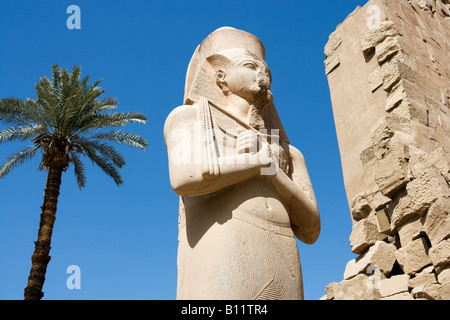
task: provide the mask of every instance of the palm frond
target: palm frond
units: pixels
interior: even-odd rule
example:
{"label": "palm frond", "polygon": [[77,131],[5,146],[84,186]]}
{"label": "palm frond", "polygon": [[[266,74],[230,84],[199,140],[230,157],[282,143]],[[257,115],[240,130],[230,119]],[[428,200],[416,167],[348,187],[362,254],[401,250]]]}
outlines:
{"label": "palm frond", "polygon": [[46,168],[44,160],[42,159],[37,169],[38,171],[42,171],[46,170]]}
{"label": "palm frond", "polygon": [[0,122],[1,122],[7,125],[18,126],[27,126],[31,127],[37,123],[44,125],[37,116],[37,113],[35,109],[36,105],[35,101],[31,99],[27,99],[26,102],[16,98],[4,98],[0,100]]}
{"label": "palm frond", "polygon": [[82,189],[86,184],[86,180],[87,180],[85,172],[85,168],[83,163],[80,158],[76,152],[72,152],[70,153],[71,159],[72,163],[73,161],[74,167],[74,172],[79,188]]}
{"label": "palm frond", "polygon": [[64,135],[68,136],[74,133],[72,132],[89,118],[105,109],[112,109],[116,107],[109,104],[117,101],[115,100],[105,100],[108,104],[98,101],[97,98],[106,91],[97,87],[92,86],[87,89],[83,87],[78,88],[77,92],[66,100],[65,116],[64,121],[60,126]]}
{"label": "palm frond", "polygon": [[78,135],[90,132],[97,129],[103,129],[113,127],[125,126],[129,123],[137,123],[146,124],[147,117],[141,113],[137,112],[128,112],[120,113],[122,112],[117,112],[112,114],[95,114],[88,118],[84,121],[74,130],[74,134],[78,134]]}
{"label": "palm frond", "polygon": [[41,107],[45,112],[47,116],[47,121],[49,124],[49,129],[53,127],[53,129],[57,127],[58,118],[57,113],[58,97],[53,93],[52,86],[52,82],[46,76],[42,76],[39,83],[36,83],[35,88],[38,97],[37,101]]}
{"label": "palm frond", "polygon": [[4,178],[10,171],[19,166],[26,161],[32,159],[34,155],[36,150],[36,146],[28,146],[23,148],[9,156],[5,161],[0,167],[0,179]]}
{"label": "palm frond", "polygon": [[56,91],[59,91],[60,89],[60,77],[61,71],[58,65],[56,64],[52,66],[52,89]]}
{"label": "palm frond", "polygon": [[121,185],[123,182],[122,178],[119,172],[116,168],[113,162],[109,161],[107,157],[99,155],[94,147],[88,144],[82,144],[80,143],[85,151],[89,159],[102,170],[102,171],[113,179],[117,185]]}
{"label": "palm frond", "polygon": [[25,141],[29,139],[37,136],[41,134],[46,130],[40,125],[34,125],[31,127],[28,126],[24,127],[12,127],[0,130],[0,144],[7,142],[18,141]]}
{"label": "palm frond", "polygon": [[70,83],[71,87],[79,87],[80,85],[81,67],[77,66],[74,66],[70,74]]}
{"label": "palm frond", "polygon": [[99,103],[98,107],[100,111],[108,110],[112,110],[117,109],[118,100],[116,98],[108,97],[103,99],[99,102]]}
{"label": "palm frond", "polygon": [[117,149],[110,145],[104,142],[100,141],[92,140],[79,139],[75,142],[78,144],[85,150],[89,149],[90,150],[94,149],[102,155],[109,161],[112,161],[119,169],[125,165],[125,160],[123,156]]}
{"label": "palm frond", "polygon": [[145,151],[147,146],[148,146],[148,142],[142,137],[134,133],[120,130],[109,130],[111,131],[101,132],[92,135],[87,139],[95,139],[112,141],[118,143],[127,145],[133,147],[138,148]]}

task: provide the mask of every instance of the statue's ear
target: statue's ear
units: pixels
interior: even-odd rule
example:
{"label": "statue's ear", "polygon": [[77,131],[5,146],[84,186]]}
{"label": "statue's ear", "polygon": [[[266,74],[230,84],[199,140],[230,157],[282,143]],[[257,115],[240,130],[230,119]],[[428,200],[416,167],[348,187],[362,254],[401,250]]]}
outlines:
{"label": "statue's ear", "polygon": [[226,73],[224,69],[220,69],[216,71],[216,75],[218,83],[219,82],[225,82],[226,74]]}
{"label": "statue's ear", "polygon": [[228,90],[226,80],[226,66],[230,61],[231,60],[226,57],[220,54],[215,54],[207,58],[207,60],[211,66],[212,66],[215,71],[216,77],[216,81],[217,85],[221,88],[226,95],[228,94]]}

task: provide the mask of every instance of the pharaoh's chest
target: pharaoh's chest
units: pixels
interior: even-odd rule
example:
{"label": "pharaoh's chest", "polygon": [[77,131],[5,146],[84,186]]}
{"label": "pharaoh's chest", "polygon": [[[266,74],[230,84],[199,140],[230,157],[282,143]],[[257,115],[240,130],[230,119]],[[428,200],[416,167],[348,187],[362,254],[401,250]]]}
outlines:
{"label": "pharaoh's chest", "polygon": [[[227,151],[228,154],[236,149],[237,142],[238,136],[247,130],[244,126],[245,124],[236,117],[229,114],[226,114],[220,110],[214,107],[210,106],[209,108],[210,110],[211,126],[210,128],[206,127],[206,130],[212,130],[214,138],[214,142],[220,151]],[[202,119],[204,122],[204,115]],[[205,127],[204,125],[201,127]]]}
{"label": "pharaoh's chest", "polygon": [[209,135],[208,141],[213,143],[219,152],[219,156],[233,155],[237,148],[238,140],[239,136],[245,132],[252,132],[258,140],[258,150],[262,145],[263,143],[274,144],[279,144],[279,137],[278,132],[274,132],[263,129],[257,130],[251,127],[242,119],[230,112],[213,106],[208,106],[208,110],[203,109],[200,115],[200,119],[202,123],[203,136]]}

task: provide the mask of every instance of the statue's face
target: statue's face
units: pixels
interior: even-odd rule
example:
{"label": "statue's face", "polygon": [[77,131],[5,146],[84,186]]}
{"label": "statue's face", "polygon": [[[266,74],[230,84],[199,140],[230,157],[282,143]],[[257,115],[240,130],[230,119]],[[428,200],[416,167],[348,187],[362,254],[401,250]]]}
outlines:
{"label": "statue's face", "polygon": [[249,56],[245,56],[243,57],[235,58],[229,62],[226,68],[225,82],[227,87],[230,92],[243,98],[249,102],[263,106],[272,101],[273,97],[270,91],[271,79],[270,71],[266,63],[260,60],[255,59]]}

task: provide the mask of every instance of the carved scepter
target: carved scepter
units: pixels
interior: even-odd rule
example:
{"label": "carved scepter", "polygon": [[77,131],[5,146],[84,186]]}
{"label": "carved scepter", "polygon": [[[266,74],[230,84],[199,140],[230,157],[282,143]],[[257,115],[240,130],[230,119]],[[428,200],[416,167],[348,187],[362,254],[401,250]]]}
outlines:
{"label": "carved scepter", "polygon": [[210,108],[208,100],[203,97],[200,100],[201,107],[202,129],[202,143],[203,151],[202,172],[209,172],[210,175],[219,175],[220,173],[218,161],[218,157],[217,150],[215,144],[215,137],[212,122],[212,117]]}

